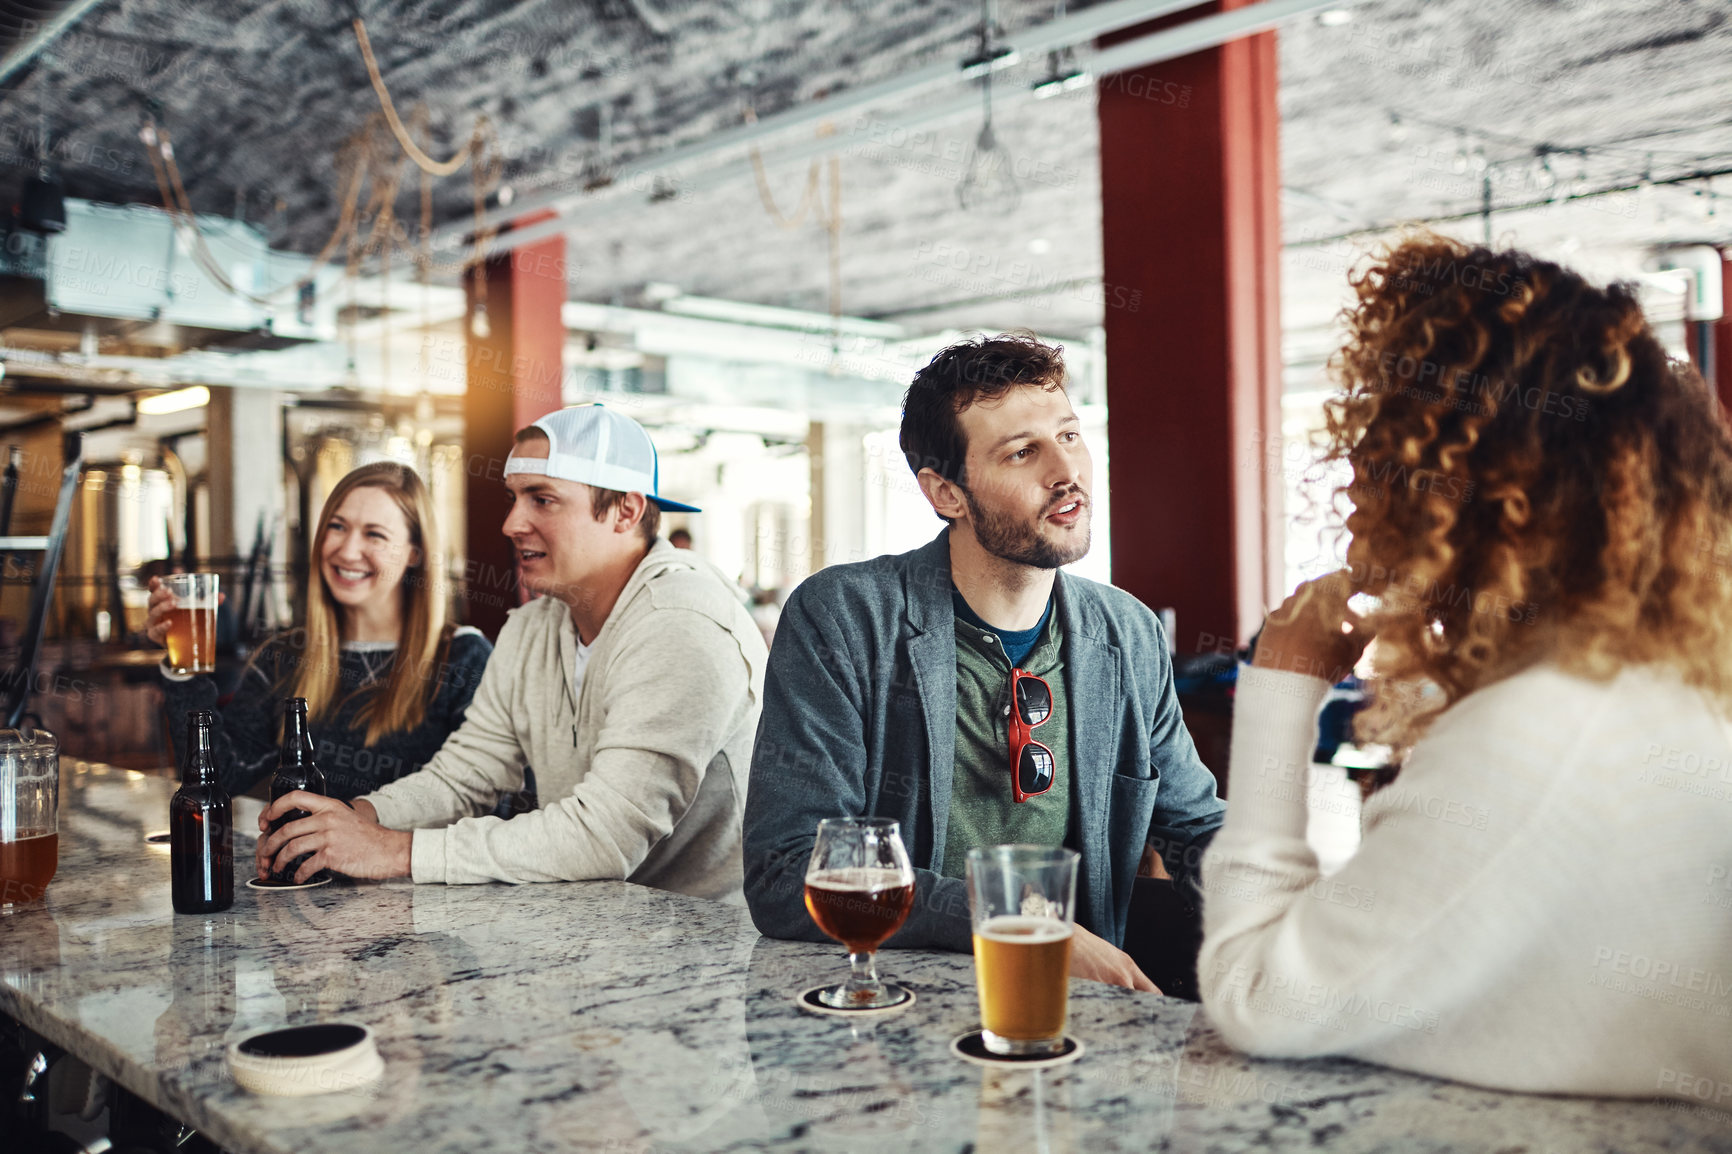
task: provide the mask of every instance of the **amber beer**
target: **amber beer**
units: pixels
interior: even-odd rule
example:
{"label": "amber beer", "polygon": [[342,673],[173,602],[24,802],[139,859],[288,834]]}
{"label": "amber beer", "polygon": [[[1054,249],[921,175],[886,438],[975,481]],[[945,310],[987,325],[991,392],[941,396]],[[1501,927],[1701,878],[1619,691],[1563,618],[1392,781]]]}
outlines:
{"label": "amber beer", "polygon": [[855,867],[821,870],[808,874],[805,880],[805,904],[814,921],[823,932],[844,944],[850,953],[871,953],[899,928],[912,908],[915,887],[911,878],[895,869]]}
{"label": "amber beer", "polygon": [[827,935],[843,943],[849,952],[850,974],[844,983],[808,990],[801,998],[814,997],[819,1005],[848,1010],[883,1010],[911,1004],[915,994],[901,986],[880,980],[876,968],[877,946],[898,930],[913,907],[916,879],[896,820],[876,816],[827,818],[819,821],[804,878],[804,902],[816,925]]}
{"label": "amber beer", "polygon": [[1063,1047],[1068,1001],[1068,980],[1074,928],[1075,873],[1079,855],[1070,849],[1027,845],[1002,845],[973,848],[967,853],[967,875],[978,995],[984,1047],[998,1055],[1035,1057],[1053,1054]]}
{"label": "amber beer", "polygon": [[0,907],[39,901],[56,873],[58,860],[58,740],[45,729],[16,730],[0,728]]}
{"label": "amber beer", "polygon": [[175,574],[167,580],[175,599],[175,606],[169,611],[166,644],[168,666],[177,674],[215,672],[216,629],[218,598],[218,576],[213,574]]}
{"label": "amber beer", "polygon": [[16,840],[0,842],[0,905],[21,904],[40,899],[57,870],[58,852],[58,833],[25,830],[19,832]]}
{"label": "amber beer", "polygon": [[1006,915],[990,918],[972,934],[982,1026],[989,1033],[1016,1043],[1039,1043],[1063,1035],[1068,1005],[1068,983],[1073,927],[1053,918]]}

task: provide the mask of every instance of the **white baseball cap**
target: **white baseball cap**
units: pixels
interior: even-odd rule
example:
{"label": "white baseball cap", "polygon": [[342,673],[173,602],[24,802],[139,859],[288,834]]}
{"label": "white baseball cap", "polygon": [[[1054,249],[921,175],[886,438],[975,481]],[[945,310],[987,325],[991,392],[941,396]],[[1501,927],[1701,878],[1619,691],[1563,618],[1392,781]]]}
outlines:
{"label": "white baseball cap", "polygon": [[656,450],[646,430],[635,419],[607,409],[599,403],[563,408],[533,422],[530,427],[538,429],[549,439],[549,456],[545,459],[510,455],[502,475],[535,474],[587,484],[599,488],[625,492],[641,492],[665,511],[700,512],[698,508],[659,496],[659,466]]}

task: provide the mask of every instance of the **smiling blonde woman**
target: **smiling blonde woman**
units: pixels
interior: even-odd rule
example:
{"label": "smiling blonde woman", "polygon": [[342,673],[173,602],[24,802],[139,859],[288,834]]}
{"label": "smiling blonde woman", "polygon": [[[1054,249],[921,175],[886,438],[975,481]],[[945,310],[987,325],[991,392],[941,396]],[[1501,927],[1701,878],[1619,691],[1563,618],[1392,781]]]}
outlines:
{"label": "smiling blonde woman", "polygon": [[[254,652],[230,701],[220,710],[215,745],[220,781],[232,794],[246,791],[271,772],[276,760],[282,701],[293,696],[307,698],[316,756],[331,796],[348,800],[421,768],[460,724],[493,648],[479,631],[446,623],[447,587],[440,569],[437,533],[427,487],[412,469],[390,461],[358,467],[340,480],[326,500],[312,548],[315,572],[304,627],[277,634]],[[218,690],[210,676],[177,676],[163,667],[171,737],[178,738],[190,711],[218,708]],[[160,644],[173,596],[153,580],[148,634]]]}

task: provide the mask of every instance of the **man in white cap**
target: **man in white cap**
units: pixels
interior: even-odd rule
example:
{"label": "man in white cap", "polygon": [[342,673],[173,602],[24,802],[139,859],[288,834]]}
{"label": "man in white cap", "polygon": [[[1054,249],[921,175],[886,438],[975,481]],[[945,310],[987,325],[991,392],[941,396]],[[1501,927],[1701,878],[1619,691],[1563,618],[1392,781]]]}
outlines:
{"label": "man in white cap", "polygon": [[[302,880],[325,868],[356,877],[412,876],[415,881],[455,883],[622,879],[712,899],[742,900],[741,824],[752,745],[759,718],[767,650],[735,584],[703,560],[656,537],[661,510],[698,511],[659,495],[656,451],[643,427],[628,417],[596,405],[562,409],[521,430],[503,471],[514,504],[502,530],[515,546],[522,582],[537,598],[511,613],[463,722],[424,768],[348,804],[295,791],[272,804],[260,819],[259,876],[309,853],[297,874]],[[525,766],[533,766],[538,808],[506,820],[490,815],[501,795],[523,789]],[[311,814],[266,835],[269,822],[297,808]]]}

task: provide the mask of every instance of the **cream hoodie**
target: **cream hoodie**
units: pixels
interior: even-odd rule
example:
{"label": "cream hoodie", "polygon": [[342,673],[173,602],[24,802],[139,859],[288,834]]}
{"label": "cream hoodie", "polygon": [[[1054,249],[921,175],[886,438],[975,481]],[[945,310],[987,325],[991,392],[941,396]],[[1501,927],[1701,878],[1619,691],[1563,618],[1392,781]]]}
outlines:
{"label": "cream hoodie", "polygon": [[[462,725],[424,768],[366,796],[387,828],[413,829],[412,876],[416,882],[462,883],[621,879],[711,899],[741,901],[741,823],[752,747],[761,707],[767,649],[735,586],[706,562],[659,540],[635,571],[593,643],[580,694],[571,691],[578,637],[566,604],[548,596],[512,611]],[[489,815],[501,793],[522,789],[524,765],[534,766],[539,808],[506,821]]]}

